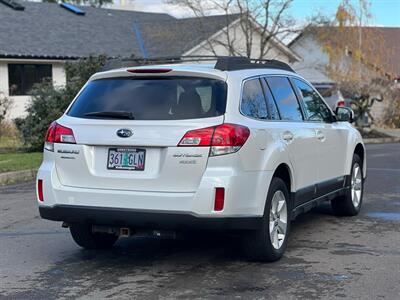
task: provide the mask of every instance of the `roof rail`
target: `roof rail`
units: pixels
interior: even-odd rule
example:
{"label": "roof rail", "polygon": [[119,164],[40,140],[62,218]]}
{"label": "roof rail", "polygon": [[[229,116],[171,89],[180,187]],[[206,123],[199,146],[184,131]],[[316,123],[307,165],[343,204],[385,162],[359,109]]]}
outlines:
{"label": "roof rail", "polygon": [[286,71],[295,72],[289,65],[281,61],[272,59],[271,60],[261,59],[252,59],[245,57],[222,57],[218,59],[214,69],[225,71],[231,71],[247,69],[268,68],[286,70]]}
{"label": "roof rail", "polygon": [[212,56],[184,56],[180,57],[164,57],[142,58],[112,58],[108,60],[102,69],[104,71],[119,68],[143,65],[164,64],[172,64],[190,62],[216,62],[214,69],[225,71],[229,71],[259,68],[269,68],[278,69],[295,72],[288,64],[277,60],[267,60],[251,59],[244,57],[213,56]]}
{"label": "roof rail", "polygon": [[10,7],[15,10],[21,10],[21,11],[25,9],[25,7],[17,2],[13,0],[0,0],[0,3],[4,3],[3,4]]}

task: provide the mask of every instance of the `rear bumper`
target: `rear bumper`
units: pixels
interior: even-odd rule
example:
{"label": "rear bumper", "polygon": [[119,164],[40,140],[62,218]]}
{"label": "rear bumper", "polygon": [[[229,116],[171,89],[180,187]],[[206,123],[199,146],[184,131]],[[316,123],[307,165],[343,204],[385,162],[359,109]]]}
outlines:
{"label": "rear bumper", "polygon": [[[156,213],[161,212],[176,215],[180,220],[182,215],[188,215],[200,220],[219,219],[241,219],[263,217],[266,195],[272,175],[271,171],[236,172],[231,168],[215,166],[206,168],[198,187],[195,191],[159,191],[151,189],[144,191],[98,188],[87,188],[67,186],[60,183],[54,162],[51,157],[47,157],[45,150],[45,158],[38,172],[37,179],[43,180],[43,189],[44,201],[38,201],[39,207],[54,208],[57,212],[59,207],[76,207],[87,208],[88,210],[100,208],[109,211],[123,211]],[[225,201],[223,211],[214,211],[215,187],[225,187]],[[214,221],[217,223],[225,221]]]}
{"label": "rear bumper", "polygon": [[51,207],[40,206],[39,211],[42,218],[55,221],[63,221],[69,223],[89,223],[89,224],[139,228],[144,229],[174,229],[176,230],[188,228],[205,229],[223,229],[227,230],[244,229],[256,229],[260,227],[262,223],[262,217],[200,217],[188,212],[176,212],[150,211],[130,209],[95,207],[68,205],[56,205]]}

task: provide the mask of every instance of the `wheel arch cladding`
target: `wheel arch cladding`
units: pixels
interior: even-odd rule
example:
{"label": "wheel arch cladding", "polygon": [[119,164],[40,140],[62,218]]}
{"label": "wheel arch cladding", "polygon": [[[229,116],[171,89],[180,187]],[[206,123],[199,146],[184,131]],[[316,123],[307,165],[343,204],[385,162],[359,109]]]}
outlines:
{"label": "wheel arch cladding", "polygon": [[288,165],[284,163],[281,163],[276,169],[273,174],[272,178],[277,177],[281,179],[286,183],[289,193],[292,191],[292,182],[293,184],[292,175],[290,169]]}
{"label": "wheel arch cladding", "polygon": [[364,161],[364,157],[365,151],[363,145],[360,143],[358,143],[355,148],[354,153],[358,155],[362,161],[363,163]]}
{"label": "wheel arch cladding", "polygon": [[365,178],[366,176],[366,158],[365,147],[360,143],[358,143],[355,148],[354,150],[354,154],[357,154],[360,158],[363,164],[363,174]]}

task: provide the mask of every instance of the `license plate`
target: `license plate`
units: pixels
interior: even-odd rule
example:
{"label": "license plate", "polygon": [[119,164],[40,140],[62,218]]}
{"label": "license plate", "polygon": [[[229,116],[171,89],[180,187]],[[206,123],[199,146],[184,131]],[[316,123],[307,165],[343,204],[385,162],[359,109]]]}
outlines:
{"label": "license plate", "polygon": [[130,170],[143,171],[145,167],[145,149],[127,148],[109,148],[108,155],[108,161],[107,168],[117,170]]}

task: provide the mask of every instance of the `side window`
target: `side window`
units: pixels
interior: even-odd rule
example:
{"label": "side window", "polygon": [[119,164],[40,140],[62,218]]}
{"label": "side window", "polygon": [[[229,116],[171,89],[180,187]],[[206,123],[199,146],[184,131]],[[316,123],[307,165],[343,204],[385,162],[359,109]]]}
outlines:
{"label": "side window", "polygon": [[294,92],[289,81],[287,77],[267,77],[266,79],[277,105],[281,119],[283,120],[296,121],[302,121],[303,119],[301,109]]}
{"label": "side window", "polygon": [[263,91],[260,82],[258,78],[256,79],[248,80],[244,83],[242,99],[241,104],[241,110],[244,115],[254,118],[261,119],[267,119],[267,109]]}
{"label": "side window", "polygon": [[266,82],[266,80],[264,77],[261,82],[264,90],[267,104],[268,115],[268,119],[273,120],[280,120],[280,118],[278,110],[276,104],[269,88]]}
{"label": "side window", "polygon": [[309,121],[326,122],[330,122],[332,117],[331,113],[329,109],[321,98],[315,90],[310,86],[304,82],[298,79],[293,79],[294,84],[302,96],[307,116]]}

